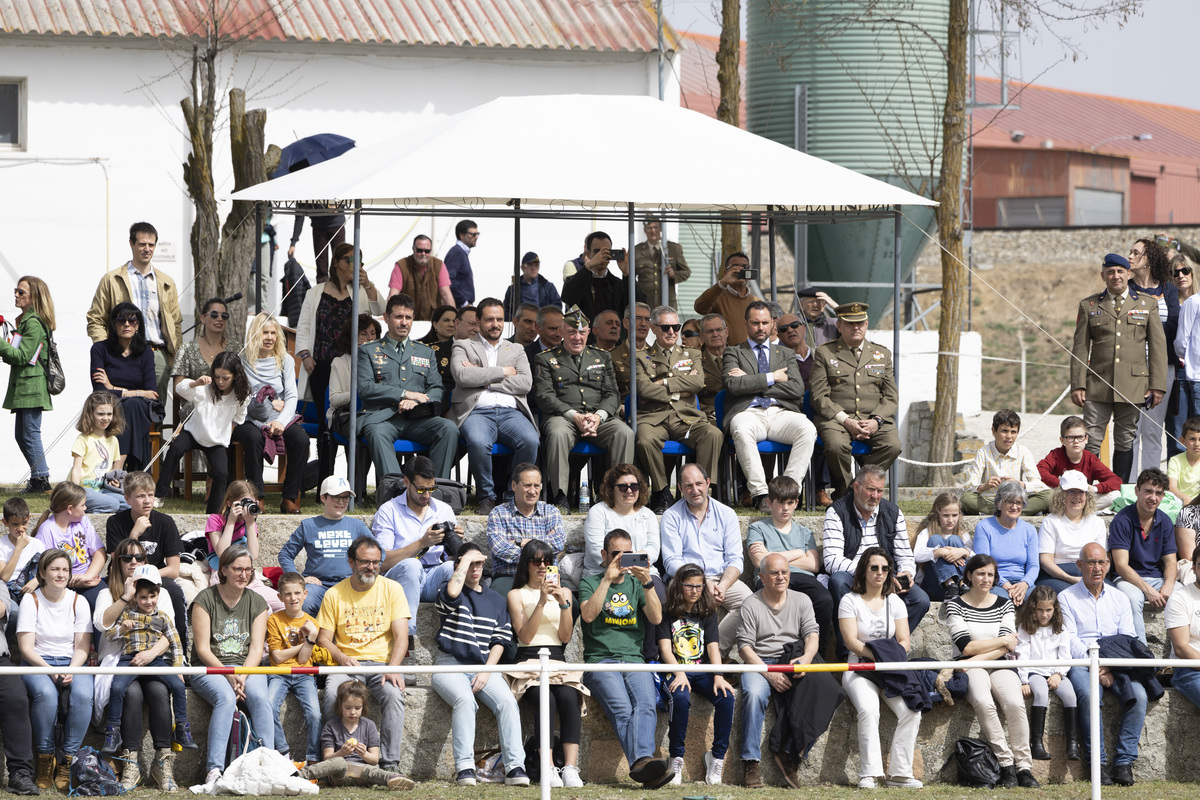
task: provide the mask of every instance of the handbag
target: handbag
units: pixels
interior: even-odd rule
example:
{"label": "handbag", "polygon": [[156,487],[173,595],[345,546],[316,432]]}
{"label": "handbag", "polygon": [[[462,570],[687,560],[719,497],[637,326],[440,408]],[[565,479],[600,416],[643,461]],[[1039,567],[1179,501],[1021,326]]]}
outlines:
{"label": "handbag", "polygon": [[968,787],[979,787],[994,788],[999,783],[1001,769],[998,759],[988,744],[981,740],[964,736],[956,741],[954,750],[943,769],[953,761],[956,765],[959,784]]}
{"label": "handbag", "polygon": [[66,384],[65,375],[59,357],[56,344],[48,327],[39,316],[38,321],[42,326],[46,336],[46,351],[43,357],[43,366],[49,394],[56,397],[64,391]]}

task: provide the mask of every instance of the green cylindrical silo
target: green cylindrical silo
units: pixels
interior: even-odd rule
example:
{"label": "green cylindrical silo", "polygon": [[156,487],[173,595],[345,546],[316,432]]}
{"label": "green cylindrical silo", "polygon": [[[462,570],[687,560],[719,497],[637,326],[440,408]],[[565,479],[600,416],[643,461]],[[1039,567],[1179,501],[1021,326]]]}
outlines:
{"label": "green cylindrical silo", "polygon": [[[747,124],[750,131],[789,146],[795,146],[796,86],[807,86],[807,150],[810,154],[930,197],[940,168],[941,120],[945,98],[948,4],[943,0],[753,0],[747,9]],[[808,281],[892,282],[894,226],[890,221],[808,226]],[[890,290],[831,289],[830,294],[840,302],[865,299],[871,304],[873,320],[890,302]],[[916,227],[903,223],[902,258],[906,275],[927,240]],[[935,229],[932,209],[908,207],[904,213],[926,231]]]}

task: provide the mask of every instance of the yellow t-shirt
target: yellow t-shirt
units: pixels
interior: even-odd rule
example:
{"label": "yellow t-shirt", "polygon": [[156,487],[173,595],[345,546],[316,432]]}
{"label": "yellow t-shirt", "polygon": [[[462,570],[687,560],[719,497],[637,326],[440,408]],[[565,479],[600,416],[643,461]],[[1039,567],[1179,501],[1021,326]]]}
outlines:
{"label": "yellow t-shirt", "polygon": [[[266,634],[266,639],[269,650],[282,650],[294,647],[304,641],[303,626],[313,618],[303,612],[299,618],[291,618],[286,611],[279,611],[269,616]],[[323,648],[314,645],[308,661],[301,663],[294,657],[283,662],[277,666],[307,666],[311,664],[322,664],[331,663],[328,652]]]}
{"label": "yellow t-shirt", "polygon": [[115,436],[101,437],[81,433],[72,445],[71,456],[82,456],[81,485],[93,488],[99,488],[104,474],[113,469],[113,465],[121,456],[118,440]]}
{"label": "yellow t-shirt", "polygon": [[387,663],[390,657],[393,640],[391,623],[397,619],[410,619],[411,615],[402,587],[393,580],[380,576],[366,592],[359,592],[354,589],[349,578],[340,582],[326,592],[319,611],[317,622],[319,628],[334,631],[333,643],[348,657],[364,661]]}

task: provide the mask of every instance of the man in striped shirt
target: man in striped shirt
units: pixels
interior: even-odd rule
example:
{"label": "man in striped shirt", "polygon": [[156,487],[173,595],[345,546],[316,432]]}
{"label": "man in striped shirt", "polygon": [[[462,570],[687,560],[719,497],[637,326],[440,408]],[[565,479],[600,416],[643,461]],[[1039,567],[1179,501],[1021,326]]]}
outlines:
{"label": "man in striped shirt", "polygon": [[[438,649],[436,665],[496,665],[512,638],[512,629],[504,597],[480,585],[485,557],[477,545],[467,542],[458,551],[453,575],[438,592],[435,605],[440,621],[436,642]],[[432,687],[452,709],[452,743],[459,786],[476,786],[474,765],[475,719],[478,706],[476,697],[496,715],[506,786],[528,786],[530,781],[524,770],[525,754],[522,741],[520,715],[517,703],[501,673],[434,673]]]}

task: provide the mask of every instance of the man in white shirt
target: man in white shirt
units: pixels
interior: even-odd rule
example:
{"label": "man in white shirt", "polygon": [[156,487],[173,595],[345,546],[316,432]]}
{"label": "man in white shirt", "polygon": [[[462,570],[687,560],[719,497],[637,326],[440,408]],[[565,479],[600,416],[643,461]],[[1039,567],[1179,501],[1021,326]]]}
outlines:
{"label": "man in white shirt", "polygon": [[[497,504],[492,471],[492,445],[498,442],[514,450],[513,463],[537,462],[538,435],[526,397],[532,386],[532,376],[525,348],[501,338],[504,326],[503,304],[496,298],[485,298],[478,306],[480,322],[478,336],[454,342],[450,367],[456,384],[452,397],[451,416],[458,425],[467,448],[469,467],[476,478],[478,504],[477,513],[485,517]],[[504,499],[512,498],[511,489]]]}

